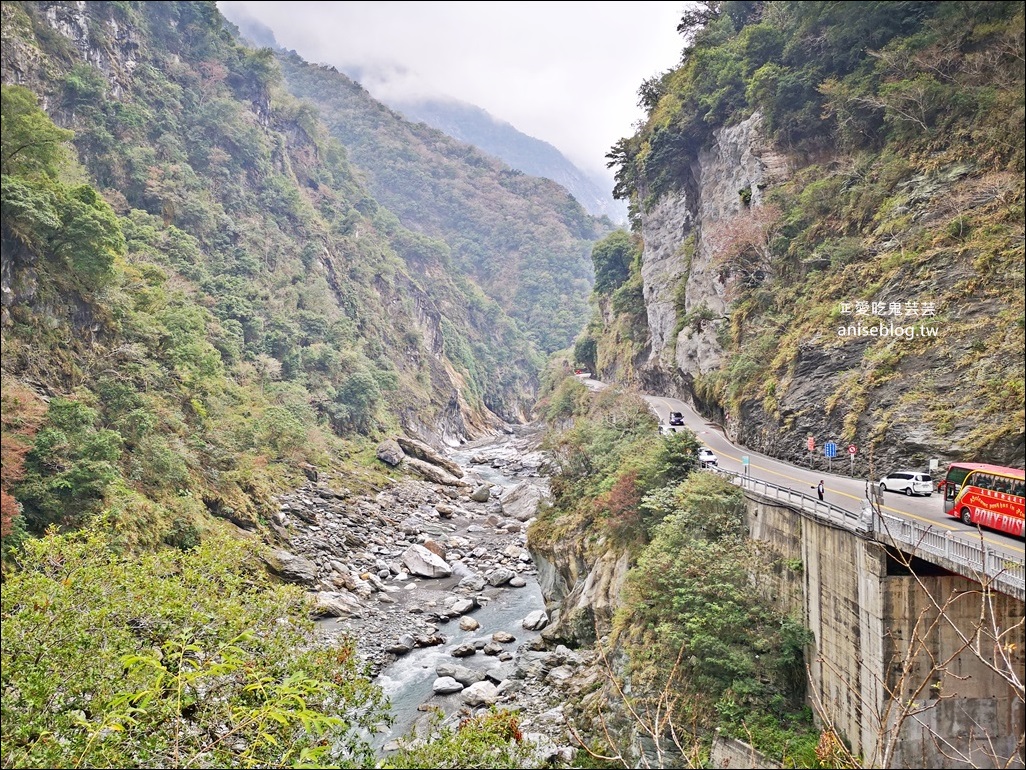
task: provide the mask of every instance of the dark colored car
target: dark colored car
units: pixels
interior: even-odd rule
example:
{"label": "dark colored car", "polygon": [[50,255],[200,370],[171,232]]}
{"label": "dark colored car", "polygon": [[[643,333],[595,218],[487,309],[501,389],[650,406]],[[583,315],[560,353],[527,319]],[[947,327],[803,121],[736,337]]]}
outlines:
{"label": "dark colored car", "polygon": [[681,412],[677,412],[671,411],[669,415],[668,423],[671,425],[684,425],[684,417]]}

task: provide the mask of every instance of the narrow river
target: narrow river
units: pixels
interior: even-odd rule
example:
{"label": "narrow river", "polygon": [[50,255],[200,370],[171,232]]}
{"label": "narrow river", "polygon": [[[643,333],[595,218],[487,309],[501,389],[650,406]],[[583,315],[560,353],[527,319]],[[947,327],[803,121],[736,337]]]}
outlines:
{"label": "narrow river", "polygon": [[519,647],[537,636],[539,632],[523,629],[521,622],[526,615],[535,610],[545,608],[540,588],[535,580],[529,579],[526,587],[502,589],[496,598],[474,612],[473,617],[482,625],[477,631],[461,632],[455,620],[440,629],[447,636],[452,635],[449,643],[436,647],[416,648],[383,670],[375,680],[389,699],[395,721],[391,729],[376,735],[373,741],[374,748],[380,750],[391,741],[407,734],[416,722],[426,714],[417,710],[420,705],[426,703],[440,707],[449,715],[458,711],[462,705],[459,693],[448,695],[433,695],[432,687],[437,677],[436,668],[440,663],[450,663],[481,671],[499,668],[512,671],[512,661],[504,664],[496,657],[479,653],[465,658],[455,658],[449,653],[453,647],[463,642],[484,637],[490,638],[493,633],[500,630],[507,631],[516,637],[515,647]]}
{"label": "narrow river", "polygon": [[[479,598],[482,606],[470,613],[481,625],[476,631],[461,631],[456,618],[439,627],[439,632],[447,637],[447,643],[436,647],[416,648],[382,670],[375,680],[389,699],[395,721],[392,727],[375,735],[371,743],[379,753],[386,751],[390,743],[409,733],[416,724],[430,720],[430,714],[417,709],[425,703],[442,708],[448,717],[457,714],[463,706],[460,693],[445,695],[433,695],[433,684],[437,678],[436,667],[443,663],[454,664],[482,672],[492,670],[495,676],[503,678],[513,670],[515,660],[504,662],[497,657],[480,653],[462,658],[452,657],[451,650],[459,644],[477,639],[490,639],[496,631],[507,631],[517,640],[508,646],[513,653],[538,636],[540,632],[524,629],[522,620],[533,611],[544,609],[544,600],[535,575],[531,572],[522,574],[527,583],[524,587],[487,588]],[[468,475],[504,490],[510,490],[524,479],[508,477],[490,464],[472,464],[469,459],[491,445],[478,445],[474,448],[452,452],[452,459],[468,471]]]}

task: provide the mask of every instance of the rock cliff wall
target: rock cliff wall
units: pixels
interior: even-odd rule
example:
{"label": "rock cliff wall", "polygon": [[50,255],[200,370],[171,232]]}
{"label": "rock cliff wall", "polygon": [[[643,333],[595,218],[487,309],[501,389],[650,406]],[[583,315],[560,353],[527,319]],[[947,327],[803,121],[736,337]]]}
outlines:
{"label": "rock cliff wall", "polygon": [[[888,159],[862,159],[867,168],[885,168],[899,177],[885,191],[872,187],[873,204],[865,204],[866,190],[845,197],[845,185],[867,184],[851,167],[856,161],[823,150],[817,159],[788,154],[770,144],[758,112],[743,123],[718,129],[709,145],[696,154],[678,191],[665,193],[641,210],[643,294],[649,330],[647,358],[637,365],[637,381],[650,392],[686,399],[707,417],[722,422],[729,436],[747,447],[791,462],[805,458],[806,437],[859,446],[854,472],[875,475],[894,466],[926,469],[933,459],[941,469],[953,461],[984,461],[1021,468],[1025,436],[1021,423],[1021,359],[1010,353],[1022,330],[1013,317],[1022,300],[1009,291],[1023,280],[1003,273],[983,279],[993,255],[1021,249],[1021,223],[1001,207],[1021,194],[1021,180],[955,163],[933,171],[888,167]],[[987,222],[993,240],[969,244],[952,240],[952,207]],[[932,309],[904,317],[853,309],[857,305]],[[868,223],[858,224],[837,212],[853,205],[866,205]],[[913,329],[899,338],[890,328]]]}
{"label": "rock cliff wall", "polygon": [[[640,373],[644,381],[676,381],[676,394],[691,397],[690,384],[695,376],[716,370],[723,361],[724,350],[719,335],[729,316],[729,277],[726,282],[716,262],[717,229],[747,206],[762,205],[765,188],[786,178],[789,172],[787,157],[771,148],[760,133],[761,119],[758,113],[742,123],[716,131],[714,142],[700,154],[691,168],[692,182],[686,191],[665,195],[641,216],[643,241],[642,274],[652,350]],[[710,320],[683,325],[686,318],[704,310]]]}

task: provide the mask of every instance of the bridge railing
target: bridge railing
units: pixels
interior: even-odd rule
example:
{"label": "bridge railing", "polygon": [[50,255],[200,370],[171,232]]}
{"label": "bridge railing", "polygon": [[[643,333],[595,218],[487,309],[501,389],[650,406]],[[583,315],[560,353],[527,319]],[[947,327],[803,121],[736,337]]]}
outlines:
{"label": "bridge railing", "polygon": [[936,529],[931,526],[888,514],[874,513],[874,536],[876,540],[902,545],[916,555],[926,559],[930,555],[941,558],[958,566],[959,573],[986,583],[985,577],[996,588],[1019,598],[1026,598],[1026,563],[1021,559],[1009,558],[986,547],[982,542],[978,543],[953,535],[949,531]]}
{"label": "bridge railing", "polygon": [[820,519],[832,522],[860,532],[870,531],[871,522],[868,518],[864,520],[862,515],[795,490],[743,474],[711,466],[707,468],[727,477],[734,484],[766,497],[796,506]]}
{"label": "bridge railing", "polygon": [[918,556],[929,560],[929,556],[943,558],[962,575],[985,582],[984,577],[996,588],[1018,598],[1026,598],[1026,564],[1023,559],[1016,560],[996,553],[981,543],[976,543],[953,535],[947,531],[889,514],[878,513],[866,499],[857,513],[788,488],[733,471],[709,467],[738,486],[766,498],[779,501],[813,516],[882,542],[899,546]]}

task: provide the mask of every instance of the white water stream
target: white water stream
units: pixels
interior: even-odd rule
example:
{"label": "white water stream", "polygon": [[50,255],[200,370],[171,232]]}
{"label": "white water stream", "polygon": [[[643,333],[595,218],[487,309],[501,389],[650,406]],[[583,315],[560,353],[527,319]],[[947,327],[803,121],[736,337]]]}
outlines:
{"label": "white water stream", "polygon": [[[502,662],[498,657],[483,654],[480,650],[472,656],[457,658],[450,654],[454,647],[474,639],[489,639],[496,631],[508,631],[517,640],[503,647],[513,653],[540,633],[523,628],[522,621],[531,612],[544,608],[544,599],[534,574],[523,574],[527,584],[523,587],[486,588],[479,598],[481,606],[469,614],[481,624],[476,631],[460,631],[457,618],[439,626],[439,633],[446,636],[448,643],[434,647],[415,648],[381,671],[375,681],[390,700],[394,724],[373,737],[372,744],[379,752],[385,751],[389,743],[409,733],[422,720],[428,722],[430,715],[417,709],[424,703],[439,707],[451,716],[464,707],[459,693],[448,695],[434,695],[432,687],[437,678],[436,667],[443,662],[482,671],[499,667],[507,673],[513,670],[514,661]],[[471,465],[469,458],[482,450],[480,446],[474,450],[454,452],[453,459],[477,478],[507,491],[524,479],[506,477],[499,469],[487,464]]]}
{"label": "white water stream", "polygon": [[421,704],[428,703],[440,707],[448,714],[456,713],[462,705],[459,693],[448,695],[433,695],[432,686],[437,678],[436,667],[443,662],[486,672],[498,667],[508,672],[512,670],[513,661],[504,663],[496,657],[479,652],[469,657],[455,658],[449,653],[455,646],[474,639],[489,638],[496,631],[507,631],[516,637],[516,641],[504,647],[514,650],[537,636],[539,632],[523,629],[521,621],[531,612],[545,607],[537,582],[530,578],[526,587],[499,589],[493,600],[471,613],[481,626],[477,631],[460,632],[457,618],[439,627],[439,632],[450,638],[448,643],[434,647],[417,648],[398,659],[379,674],[375,681],[389,698],[395,722],[391,728],[376,735],[372,743],[378,749],[406,734],[426,714],[417,710]]}

